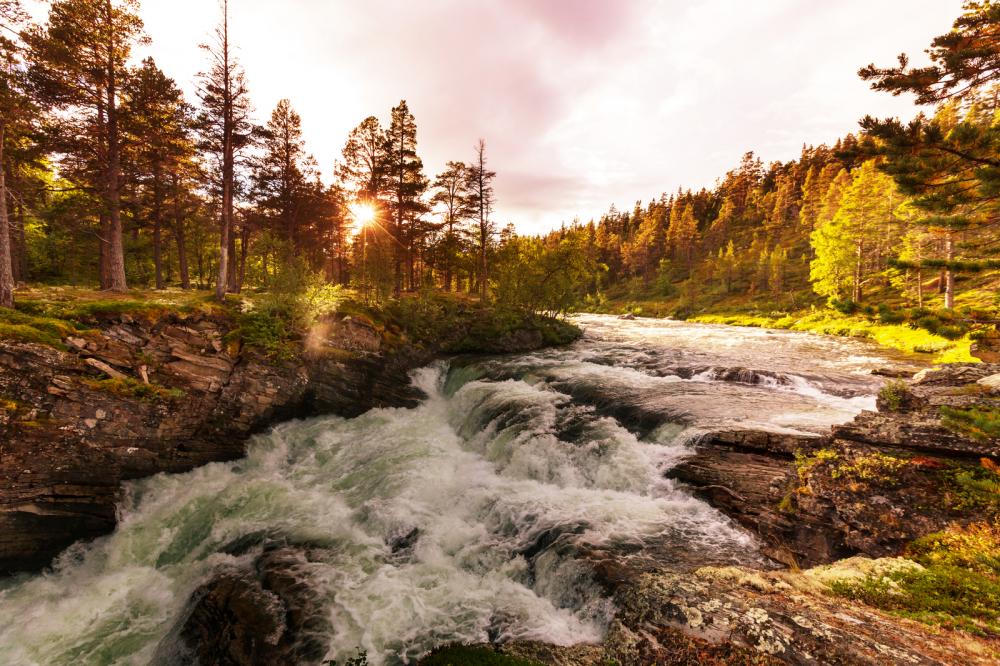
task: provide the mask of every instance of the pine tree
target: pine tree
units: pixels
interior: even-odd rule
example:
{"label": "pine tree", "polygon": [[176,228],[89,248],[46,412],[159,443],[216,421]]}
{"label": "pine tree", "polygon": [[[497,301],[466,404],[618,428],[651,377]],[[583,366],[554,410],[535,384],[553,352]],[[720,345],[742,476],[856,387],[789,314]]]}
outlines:
{"label": "pine tree", "polygon": [[886,268],[888,256],[885,249],[899,239],[899,225],[894,213],[902,201],[892,180],[878,170],[874,160],[870,160],[856,170],[834,217],[816,229],[812,239],[816,257],[812,263],[810,275],[817,293],[834,298],[842,298],[850,285],[850,297],[859,304],[862,300],[865,286],[873,275]]}
{"label": "pine tree", "polygon": [[165,288],[164,277],[162,232],[168,212],[167,205],[171,192],[171,181],[183,162],[193,159],[194,148],[190,134],[190,121],[188,108],[177,85],[160,70],[151,58],[147,58],[125,85],[126,98],[122,108],[123,132],[127,139],[127,152],[133,177],[143,192],[141,204],[152,228],[153,254],[156,290]]}
{"label": "pine tree", "polygon": [[410,113],[406,101],[402,100],[399,105],[392,109],[390,126],[387,135],[387,144],[385,154],[385,186],[388,208],[393,220],[395,237],[398,242],[395,265],[395,291],[398,296],[403,287],[403,264],[406,264],[406,281],[409,289],[415,288],[415,251],[422,238],[420,218],[428,209],[422,198],[428,186],[428,179],[424,176],[422,162],[417,154],[416,125],[414,116]]}
{"label": "pine tree", "polygon": [[[6,147],[8,134],[16,123],[23,122],[25,113],[30,107],[23,90],[23,81],[20,59],[20,45],[0,32],[0,307],[14,308],[14,278],[11,227],[7,201],[8,197],[6,174],[8,168]],[[0,5],[0,26],[12,30],[24,17],[20,4],[12,0],[4,0]]]}
{"label": "pine tree", "polygon": [[441,207],[444,220],[443,226],[444,236],[442,249],[444,269],[443,283],[445,291],[451,291],[454,271],[461,245],[461,237],[462,223],[474,212],[469,209],[466,189],[468,182],[468,166],[461,162],[449,161],[444,171],[437,176],[433,184],[434,192],[431,203]]}
{"label": "pine tree", "polygon": [[[934,39],[928,52],[932,63],[925,67],[911,68],[906,54],[900,56],[898,67],[882,68],[870,65],[858,73],[876,89],[894,94],[914,93],[919,104],[942,104],[937,113],[931,118],[921,114],[907,125],[898,120],[867,117],[861,123],[869,140],[864,147],[868,152],[886,157],[883,168],[925,214],[922,223],[944,239],[942,255],[923,261],[923,268],[941,268],[946,308],[954,307],[955,273],[962,271],[974,271],[997,264],[989,249],[991,244],[981,242],[958,247],[962,236],[973,233],[979,236],[994,230],[1000,222],[1000,126],[997,122],[997,83],[1000,79],[1000,5],[990,0],[966,2],[963,13],[955,22],[952,31]],[[900,267],[913,266],[900,258]]]}
{"label": "pine tree", "polygon": [[468,204],[478,225],[477,233],[478,253],[478,273],[480,296],[483,302],[488,301],[488,253],[495,231],[495,225],[491,218],[495,201],[493,182],[497,174],[487,168],[486,149],[485,141],[480,139],[475,148],[476,153],[474,161],[468,166],[467,177]]}
{"label": "pine tree", "polygon": [[200,75],[199,95],[202,106],[197,118],[202,139],[201,146],[214,160],[215,173],[213,178],[220,201],[219,248],[218,276],[215,289],[217,299],[223,300],[226,293],[237,289],[234,250],[235,246],[234,217],[236,190],[236,160],[239,153],[251,143],[252,126],[249,118],[251,109],[245,73],[234,55],[229,33],[228,0],[222,0],[222,19],[215,32],[213,42],[202,46],[209,58],[209,69]]}
{"label": "pine tree", "polygon": [[308,246],[301,227],[306,223],[310,200],[319,195],[312,186],[317,174],[312,159],[307,156],[301,128],[301,119],[291,106],[289,100],[285,99],[279,101],[263,131],[263,154],[255,161],[252,176],[252,189],[258,213],[269,227],[286,242],[286,252],[303,252]]}
{"label": "pine tree", "polygon": [[50,7],[47,24],[31,30],[25,35],[30,51],[32,81],[35,93],[42,102],[59,111],[51,116],[59,141],[60,151],[84,162],[66,170],[67,175],[101,195],[103,223],[101,239],[102,287],[114,291],[123,292],[127,289],[121,209],[122,147],[119,104],[132,46],[144,40],[142,23],[137,13],[137,0],[56,0]]}

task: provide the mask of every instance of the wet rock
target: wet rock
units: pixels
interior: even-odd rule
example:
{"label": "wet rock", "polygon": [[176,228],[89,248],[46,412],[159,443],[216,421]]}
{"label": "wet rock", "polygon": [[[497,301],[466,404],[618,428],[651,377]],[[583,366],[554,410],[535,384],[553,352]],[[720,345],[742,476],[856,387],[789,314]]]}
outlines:
{"label": "wet rock", "polygon": [[[0,572],[39,569],[70,543],[112,531],[121,482],[165,471],[181,472],[209,462],[231,460],[242,456],[247,438],[278,421],[327,413],[355,416],[378,406],[413,406],[423,395],[410,385],[408,372],[431,361],[433,351],[404,345],[368,354],[310,354],[289,362],[274,362],[246,349],[233,358],[218,344],[231,324],[226,320],[194,315],[141,323],[126,323],[121,318],[101,322],[106,327],[64,352],[36,345],[0,341],[0,395],[24,406],[16,417],[0,420]],[[160,395],[132,395],[98,385],[92,379],[141,377],[140,367]],[[350,345],[358,346],[357,324],[333,327],[331,335],[350,330]],[[324,344],[331,349],[338,345],[337,337],[328,337]]]}
{"label": "wet rock", "polygon": [[309,576],[309,562],[305,553],[295,548],[281,548],[265,552],[247,569],[232,568],[221,571],[194,592],[183,618],[158,648],[156,663],[178,666],[194,662],[222,666],[255,666],[261,664],[319,664],[325,655],[327,643],[333,631],[326,614],[324,605]]}
{"label": "wet rock", "polygon": [[860,553],[874,557],[897,555],[908,542],[951,525],[998,519],[990,502],[965,502],[954,480],[955,473],[974,473],[982,458],[1000,460],[1000,441],[970,435],[943,423],[941,409],[1000,409],[1000,399],[989,385],[990,378],[1000,373],[1000,365],[950,365],[919,373],[909,382],[895,411],[863,412],[850,423],[832,428],[827,437],[801,438],[740,431],[713,434],[699,440],[693,455],[667,473],[688,485],[693,492],[763,538],[767,555],[788,565],[809,566]]}

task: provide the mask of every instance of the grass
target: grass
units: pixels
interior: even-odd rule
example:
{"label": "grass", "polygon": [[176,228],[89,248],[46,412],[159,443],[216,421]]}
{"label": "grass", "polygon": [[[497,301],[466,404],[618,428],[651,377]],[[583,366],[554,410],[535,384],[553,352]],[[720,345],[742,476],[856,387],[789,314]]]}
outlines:
{"label": "grass", "polygon": [[502,654],[488,647],[468,646],[449,646],[437,650],[419,662],[419,666],[542,666],[539,662],[523,659]]}
{"label": "grass", "polygon": [[60,349],[64,348],[63,341],[67,336],[79,334],[85,327],[70,321],[53,317],[33,315],[15,310],[0,308],[0,339],[18,342],[39,344]]}
{"label": "grass", "polygon": [[941,406],[940,411],[943,426],[957,433],[966,436],[978,441],[987,441],[1000,437],[1000,409],[974,407],[967,409],[959,409],[946,406]]}
{"label": "grass", "polygon": [[842,315],[831,309],[814,312],[777,315],[731,314],[699,315],[690,320],[701,323],[783,329],[817,334],[868,339],[880,345],[909,353],[933,355],[934,363],[977,362],[970,354],[971,339],[967,334],[954,341],[926,330],[903,324],[883,324],[858,316]]}
{"label": "grass", "polygon": [[984,523],[965,526],[957,526],[917,539],[908,546],[906,556],[921,565],[922,569],[901,569],[883,576],[869,575],[859,581],[843,580],[831,583],[831,591],[835,594],[857,600],[900,616],[937,626],[961,630],[983,636],[1000,637],[1000,526]]}
{"label": "grass", "polygon": [[100,380],[88,379],[82,380],[84,384],[92,389],[115,395],[150,402],[157,402],[183,398],[186,394],[181,390],[168,388],[154,384],[147,384],[131,378],[115,379]]}
{"label": "grass", "polygon": [[869,576],[859,581],[835,581],[830,586],[834,594],[857,600],[900,616],[932,625],[961,630],[983,636],[1000,637],[1000,581],[994,576],[984,574],[961,567],[944,564],[934,564],[919,571],[898,571],[881,577]]}
{"label": "grass", "polygon": [[910,395],[910,391],[907,383],[900,380],[895,380],[887,383],[880,389],[878,394],[879,404],[883,406],[889,411],[896,412],[900,411],[907,401]]}

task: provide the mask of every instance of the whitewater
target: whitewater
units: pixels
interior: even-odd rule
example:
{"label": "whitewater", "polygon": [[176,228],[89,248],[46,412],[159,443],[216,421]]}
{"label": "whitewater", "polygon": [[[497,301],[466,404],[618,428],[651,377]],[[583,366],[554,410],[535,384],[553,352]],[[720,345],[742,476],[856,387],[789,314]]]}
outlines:
{"label": "whitewater", "polygon": [[41,665],[186,663],[175,629],[189,610],[190,595],[220,571],[239,570],[275,546],[293,546],[308,554],[293,569],[313,598],[310,641],[321,647],[322,660],[347,659],[363,649],[372,665],[412,663],[439,644],[535,640],[564,645],[600,641],[615,611],[607,586],[594,573],[596,559],[626,562],[637,553],[655,553],[656,566],[679,568],[724,563],[768,566],[753,536],[663,476],[710,433],[733,428],[814,434],[872,407],[880,381],[870,370],[902,360],[864,343],[798,334],[654,320],[621,321],[610,317],[581,316],[586,338],[569,348],[508,357],[454,359],[415,372],[412,380],[427,396],[416,409],[376,409],[352,420],[332,416],[282,424],[251,441],[246,459],[130,483],[120,509],[120,523],[114,534],[68,549],[49,572],[0,581],[0,664]]}

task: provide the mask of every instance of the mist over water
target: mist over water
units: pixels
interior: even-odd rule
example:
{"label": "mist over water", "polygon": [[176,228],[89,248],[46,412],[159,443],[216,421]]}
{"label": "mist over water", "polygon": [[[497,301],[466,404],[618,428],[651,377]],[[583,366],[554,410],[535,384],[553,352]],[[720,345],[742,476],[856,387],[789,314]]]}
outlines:
{"label": "mist over water", "polygon": [[892,360],[867,344],[788,333],[648,320],[628,322],[606,317],[579,317],[588,335],[571,348],[495,359],[461,359],[418,371],[413,378],[428,396],[416,409],[380,409],[351,420],[334,417],[287,423],[253,440],[244,461],[209,465],[183,475],[162,475],[130,484],[115,534],[66,551],[51,572],[0,582],[0,663],[14,665],[147,664],[171,652],[172,628],[183,618],[191,593],[221,569],[247,567],[269,546],[288,543],[309,553],[294,573],[312,588],[323,616],[319,631],[329,659],[344,659],[364,648],[372,664],[409,663],[441,643],[530,639],[562,644],[600,641],[614,609],[589,564],[595,553],[627,559],[629,553],[654,552],[663,566],[690,566],[694,563],[764,563],[753,538],[707,505],[675,487],[662,474],[689,453],[688,443],[713,430],[733,427],[813,433],[873,406],[878,383],[869,370]]}

